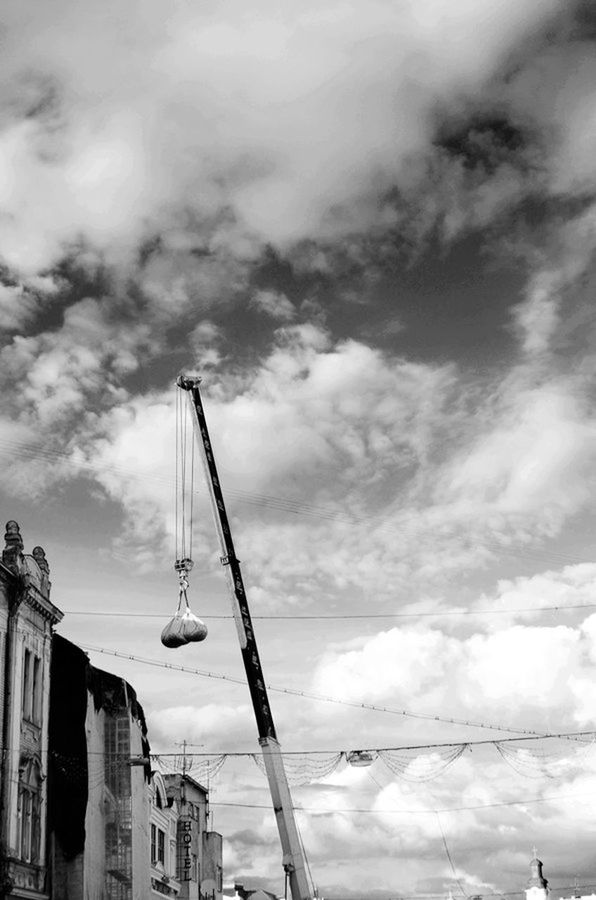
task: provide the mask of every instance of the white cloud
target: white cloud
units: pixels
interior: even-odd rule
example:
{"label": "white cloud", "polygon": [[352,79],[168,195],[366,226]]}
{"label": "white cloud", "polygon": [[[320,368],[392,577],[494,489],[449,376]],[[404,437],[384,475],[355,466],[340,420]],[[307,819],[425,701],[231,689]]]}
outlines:
{"label": "white cloud", "polygon": [[[193,338],[201,355],[214,351],[214,372],[204,384],[208,420],[226,496],[234,518],[235,535],[255,593],[263,603],[295,602],[347,589],[354,603],[359,596],[375,596],[378,602],[394,603],[408,583],[421,589],[499,556],[499,547],[514,552],[558,531],[564,522],[588,503],[596,444],[596,431],[581,379],[559,376],[521,365],[480,402],[453,367],[416,364],[385,355],[357,341],[333,343],[327,333],[309,324],[278,329],[274,345],[258,366],[246,371],[217,372],[219,334],[205,322]],[[161,553],[173,535],[174,393],[119,400],[120,405],[79,425],[70,442],[79,451],[75,458],[126,511],[129,538],[149,561],[157,546]],[[111,332],[97,328],[98,340],[89,344],[85,378],[78,371],[85,361],[67,347],[68,331],[32,364],[32,339],[19,340],[11,352],[25,371],[25,396],[38,403],[40,421],[50,421],[62,407],[75,412],[110,348]],[[197,516],[204,554],[217,552],[208,514]],[[61,363],[56,385],[65,389],[47,393],[52,367]],[[109,356],[114,373],[129,358],[115,353]],[[200,504],[205,504],[204,485],[199,480]],[[78,378],[67,375],[71,358]],[[476,403],[473,417],[465,411]]]}
{"label": "white cloud", "polygon": [[594,143],[596,139],[596,122],[592,88],[596,74],[592,43],[588,40],[577,39],[557,45],[548,45],[518,70],[507,86],[506,91],[513,108],[523,121],[548,133],[555,131],[555,139],[548,142],[546,162],[553,193],[582,193],[593,188],[596,175],[594,159]]}
{"label": "white cloud", "polygon": [[252,298],[251,305],[262,312],[279,321],[291,322],[295,317],[296,313],[294,306],[284,294],[279,292],[262,290],[256,292]]}
{"label": "white cloud", "polygon": [[578,609],[572,623],[579,617],[579,624],[516,624],[515,619],[528,620],[528,614],[514,610],[557,604],[562,608],[593,602],[595,572],[591,563],[499,584],[498,592],[492,597],[483,596],[477,601],[478,609],[511,609],[510,617],[485,616],[459,621],[459,628],[473,627],[474,631],[448,634],[440,630],[441,620],[431,625],[420,624],[398,627],[343,645],[338,643],[322,657],[313,678],[314,690],[324,694],[431,714],[440,711],[441,715],[537,730],[572,730],[593,724],[591,668],[595,657],[594,642],[596,615],[583,616]]}
{"label": "white cloud", "polygon": [[[402,179],[404,164],[411,155],[429,151],[435,108],[480,91],[516,45],[566,5],[556,0],[501,3],[497,9],[489,0],[452,7],[441,0],[420,12],[416,4],[376,1],[364,11],[354,3],[307,4],[282,14],[265,1],[249,18],[240,4],[201,10],[185,2],[165,13],[160,3],[148,2],[124,15],[116,3],[88,5],[84,17],[73,2],[62,0],[55,14],[26,15],[22,4],[11,4],[4,20],[10,37],[3,63],[4,105],[8,113],[0,144],[2,200],[7,217],[0,233],[5,261],[17,271],[34,272],[49,266],[82,235],[116,260],[129,259],[137,242],[190,209],[211,235],[225,235],[229,227],[215,219],[229,209],[245,234],[283,246],[305,237],[331,238],[375,224],[379,197]],[[235,251],[244,237],[229,233],[225,239]]]}
{"label": "white cloud", "polygon": [[17,332],[26,324],[35,317],[41,306],[43,300],[50,299],[58,292],[58,284],[54,279],[48,276],[34,276],[24,282],[12,284],[0,283],[0,331]]}
{"label": "white cloud", "polygon": [[[418,362],[325,332],[320,297],[294,306],[280,290],[249,287],[265,243],[291,255],[300,277],[314,273],[339,295],[361,301],[356,288],[333,285],[334,252],[343,252],[358,272],[367,267],[367,244],[388,232],[417,241],[435,225],[448,241],[470,228],[486,228],[525,196],[581,194],[594,185],[591,119],[592,62],[573,41],[544,52],[537,33],[564,2],[513,2],[322,4],[259,7],[178,5],[63,2],[49,10],[9,3],[0,104],[1,254],[21,277],[0,293],[0,311],[9,330],[31,325],[52,285],[34,277],[72,253],[86,270],[113,263],[111,298],[78,300],[52,331],[18,336],[1,353],[2,374],[20,389],[3,400],[14,420],[0,422],[3,443],[24,452],[1,476],[8,491],[47,494],[49,478],[84,474],[121,506],[125,521],[118,551],[134,574],[163,565],[173,539],[174,396],[159,391],[131,396],[122,383],[165,344],[167,330],[182,325],[205,378],[206,409],[251,598],[260,612],[406,610],[457,605],[471,610],[590,602],[595,590],[592,564],[506,581],[474,592],[464,579],[508,550],[515,555],[555,535],[592,500],[595,445],[591,355],[569,368],[554,350],[565,323],[567,292],[589,268],[594,246],[593,207],[553,229],[542,257],[532,256],[525,297],[512,311],[520,356],[477,388],[455,365]],[[348,633],[340,623],[307,631],[268,631],[267,652],[282,681],[304,687],[304,672],[325,693],[415,710],[536,727],[592,727],[594,699],[591,668],[596,657],[593,618],[550,621],[511,612],[503,617],[473,616],[373,634],[371,621]],[[364,859],[374,859],[379,883],[412,891],[444,891],[452,876],[434,809],[504,802],[545,791],[504,768],[493,747],[485,768],[467,755],[430,787],[405,785],[376,765],[371,773],[350,770],[297,793],[298,803],[321,810],[301,823],[322,880],[342,891],[371,889]],[[502,871],[527,872],[520,846],[581,822],[588,837],[590,810],[563,800],[547,805],[462,811],[441,817],[460,878],[502,889]],[[280,734],[295,743],[380,744],[428,738],[429,727],[354,709],[280,698]],[[146,680],[152,739],[171,746],[172,738],[240,743],[253,728],[247,704],[170,705],[165,686]],[[438,124],[481,107],[487,102],[529,127],[522,151],[474,167],[434,145]],[[280,326],[259,360],[241,361],[227,345],[213,308],[252,294],[254,305]],[[273,817],[233,809],[224,832],[253,828],[227,851],[236,871],[258,874],[279,865]],[[208,567],[218,554],[202,485],[198,499],[196,557]],[[582,775],[572,768],[556,770],[561,792],[592,796],[593,767],[589,760]],[[235,801],[269,800],[259,773],[226,782]],[[211,644],[215,667],[228,668],[224,640]],[[145,639],[121,631],[116,639],[133,651]],[[589,859],[591,848],[574,839],[572,853]],[[373,808],[363,820],[340,809]],[[498,67],[514,62],[505,87]]]}
{"label": "white cloud", "polygon": [[[525,383],[531,379],[522,369],[503,382],[499,389],[499,401],[493,409],[494,419],[480,430],[479,435],[447,466],[437,492],[437,498],[467,499],[472,507],[481,508],[498,516],[537,516],[539,527],[549,533],[556,532],[562,519],[588,501],[589,482],[596,445],[595,423],[588,411],[586,387],[573,379],[561,378],[550,380],[548,376],[535,386]],[[492,405],[490,401],[480,415],[488,415]]]}
{"label": "white cloud", "polygon": [[232,706],[217,703],[200,706],[177,706],[165,708],[151,712],[148,718],[148,725],[156,753],[162,745],[167,750],[186,739],[191,747],[220,746],[233,746],[234,741],[241,740],[247,728],[252,727],[252,711],[247,704]]}

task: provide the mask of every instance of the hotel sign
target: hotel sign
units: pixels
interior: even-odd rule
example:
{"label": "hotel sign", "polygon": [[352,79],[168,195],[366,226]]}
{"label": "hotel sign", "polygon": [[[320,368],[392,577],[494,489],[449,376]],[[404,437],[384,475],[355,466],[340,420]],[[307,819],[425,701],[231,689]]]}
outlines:
{"label": "hotel sign", "polygon": [[183,882],[192,880],[192,821],[188,818],[178,820],[178,859],[179,881]]}

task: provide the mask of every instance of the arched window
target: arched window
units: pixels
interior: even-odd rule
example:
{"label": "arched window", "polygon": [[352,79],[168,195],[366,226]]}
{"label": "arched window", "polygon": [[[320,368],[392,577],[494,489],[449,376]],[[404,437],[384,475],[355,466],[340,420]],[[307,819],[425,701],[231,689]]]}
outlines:
{"label": "arched window", "polygon": [[35,864],[39,862],[40,854],[41,808],[41,771],[38,761],[34,758],[23,759],[19,771],[18,800],[18,841],[17,846],[20,857],[23,861]]}
{"label": "arched window", "polygon": [[155,772],[153,775],[153,787],[154,791],[153,796],[153,804],[158,809],[166,809],[168,806],[167,796],[165,786],[159,773]]}

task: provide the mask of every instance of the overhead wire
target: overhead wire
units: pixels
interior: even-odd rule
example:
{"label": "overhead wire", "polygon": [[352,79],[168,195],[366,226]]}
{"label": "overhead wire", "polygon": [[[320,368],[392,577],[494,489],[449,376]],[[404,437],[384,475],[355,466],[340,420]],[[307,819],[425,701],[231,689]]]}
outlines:
{"label": "overhead wire", "polygon": [[[508,758],[502,745],[518,744],[522,741],[542,741],[548,738],[513,738],[491,741],[476,741],[448,744],[393,748],[326,751],[281,751],[288,780],[293,786],[301,786],[322,780],[331,774],[344,762],[348,765],[363,765],[357,761],[366,758],[366,771],[379,788],[370,770],[377,759],[387,768],[390,774],[410,783],[426,783],[438,779],[465,751],[492,744],[507,763]],[[261,754],[250,752],[211,752],[209,753],[192,753],[187,755],[191,769],[216,767],[218,772],[227,759],[251,758],[262,773],[267,774]],[[513,768],[521,774],[533,777],[558,777],[540,766],[540,756],[538,764],[528,760],[528,770]],[[177,753],[151,753],[151,757],[161,764],[171,758],[175,767],[180,757]],[[573,760],[577,765],[578,757],[594,747],[594,740],[573,751]],[[558,761],[569,765],[572,759],[568,756]],[[437,752],[437,746],[446,753]],[[405,756],[407,751],[414,755]]]}
{"label": "overhead wire", "polygon": [[[233,488],[226,488],[226,495],[242,502],[261,507],[332,521],[356,522],[358,524],[371,524],[378,516],[349,515],[339,510],[334,510],[301,501]],[[44,459],[49,462],[64,461],[83,471],[99,473],[104,470],[118,473],[134,478],[156,480],[162,483],[171,483],[171,479],[165,475],[139,473],[125,466],[110,464],[105,464],[101,468],[87,461],[74,460],[71,453],[55,448],[49,448],[23,441],[1,439],[0,444],[0,451],[3,447],[13,453],[18,450],[19,455]],[[525,547],[523,551],[504,546],[484,539],[483,546],[497,554],[536,561],[541,561],[545,558],[563,563],[578,564],[586,560],[549,550],[542,552]],[[380,523],[379,528],[404,535],[404,529],[400,529],[396,523]],[[203,493],[204,489],[199,491],[194,492]],[[403,581],[408,581],[404,576]]]}
{"label": "overhead wire", "polygon": [[[298,837],[307,871],[307,874],[312,892],[313,897],[317,897],[316,886],[312,874],[310,864],[297,818],[295,816],[295,821]],[[296,808],[293,804],[292,808],[294,812],[296,812]]]}
{"label": "overhead wire", "polygon": [[444,830],[442,825],[439,811],[436,811],[436,817],[445,853],[451,868],[453,876],[463,895],[467,896],[466,892],[459,877],[451,854],[447,842]]}
{"label": "overhead wire", "polygon": [[[383,815],[387,814],[406,815],[436,815],[436,813],[449,813],[473,811],[546,803],[561,800],[586,800],[594,796],[593,792],[557,795],[519,799],[515,800],[433,809],[393,808],[352,807],[348,808],[334,807],[309,807],[300,805],[294,806],[297,811],[315,814],[343,813],[348,814],[370,814]],[[231,801],[214,801],[210,805],[254,809],[271,809],[271,804],[261,804]]]}
{"label": "overhead wire", "polygon": [[[596,730],[589,731],[551,732],[523,736],[494,738],[470,739],[463,741],[417,743],[378,747],[350,747],[350,751],[338,749],[282,750],[283,757],[325,756],[350,752],[373,753],[427,750],[463,747],[470,750],[493,745],[527,744],[555,740],[573,740],[582,741],[582,749],[590,749],[595,746]],[[254,757],[255,750],[235,751],[217,750],[206,751],[194,750],[186,756],[210,758],[224,756],[231,758]],[[166,751],[151,752],[149,756],[170,757],[182,757],[180,750]],[[53,754],[63,759],[76,758],[75,756],[68,757],[55,751],[40,749],[40,755]],[[108,756],[107,750],[86,750],[87,756]],[[130,759],[130,753],[117,754],[119,763]],[[203,744],[195,745],[187,742],[186,747],[198,746],[202,748]],[[590,742],[581,740],[584,738],[591,738]],[[4,749],[0,745],[0,752]]]}
{"label": "overhead wire", "polygon": [[[480,728],[523,735],[540,735],[540,733],[529,729],[500,725],[426,713],[420,713],[362,702],[345,700],[291,688],[284,688],[271,685],[267,685],[267,689],[271,691],[318,701],[338,704],[352,708],[366,709],[411,718],[463,726]],[[246,686],[246,679],[221,673],[217,673],[176,664],[165,663],[131,654],[90,645],[82,644],[82,649],[142,663],[151,666],[178,671]]]}
{"label": "overhead wire", "polygon": [[[434,893],[422,891],[412,894],[399,893],[399,900],[445,900],[445,891],[438,893]],[[596,882],[587,882],[582,884],[564,885],[555,885],[549,882],[549,895],[553,895],[556,892],[581,889],[580,890],[592,889],[596,887]],[[519,900],[525,892],[519,889],[508,891],[483,890],[481,894],[479,892],[474,896],[499,898],[508,897],[515,897]],[[343,898],[335,896],[326,898],[326,900],[350,900],[350,898]]]}
{"label": "overhead wire", "polygon": [[[493,739],[471,739],[459,742],[435,742],[412,744],[403,744],[399,746],[387,747],[351,747],[350,750],[365,753],[370,752],[378,753],[390,751],[403,751],[426,750],[438,748],[457,748],[461,746],[472,749],[476,747],[487,746],[496,744],[527,743],[557,739],[563,740],[574,739],[580,740],[585,737],[593,738],[590,742],[586,742],[588,747],[592,746],[596,737],[596,730],[585,731],[538,733],[534,735]],[[284,750],[282,755],[287,756],[325,755],[346,752],[341,750],[317,749],[315,750]],[[211,751],[207,752],[193,751],[193,756],[211,756],[215,753],[223,753],[230,757],[251,757],[255,751]],[[170,756],[179,755],[178,751],[160,753],[161,756]]]}
{"label": "overhead wire", "polygon": [[[503,615],[518,613],[562,612],[584,609],[596,609],[596,603],[492,609],[481,609],[425,611],[402,613],[340,614],[286,614],[282,615],[268,614],[251,614],[251,620],[274,621],[320,621],[331,620],[335,621],[344,620],[379,620],[409,618],[433,618],[466,616]],[[166,614],[160,613],[136,613],[112,611],[82,610],[63,610],[68,615],[135,618],[167,618]],[[234,618],[232,614],[208,614],[202,614],[203,619],[218,620],[229,620]]]}

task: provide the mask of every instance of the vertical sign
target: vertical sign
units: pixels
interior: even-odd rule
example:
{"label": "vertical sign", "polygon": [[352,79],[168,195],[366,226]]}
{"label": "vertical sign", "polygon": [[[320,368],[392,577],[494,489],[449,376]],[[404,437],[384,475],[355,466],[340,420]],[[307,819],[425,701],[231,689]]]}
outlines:
{"label": "vertical sign", "polygon": [[191,881],[192,861],[192,823],[190,819],[179,819],[178,824],[178,880],[182,882]]}

